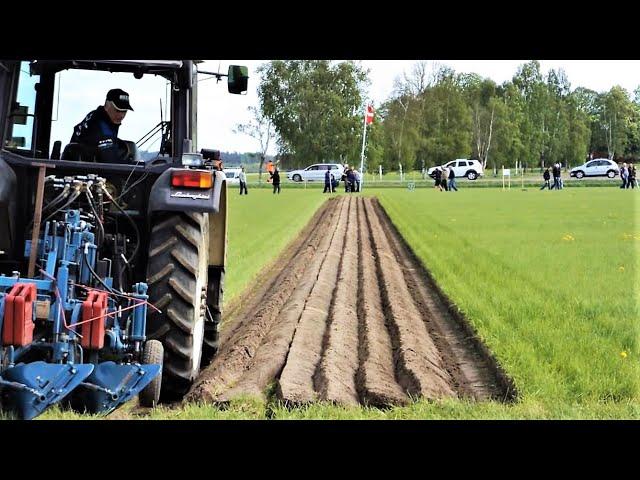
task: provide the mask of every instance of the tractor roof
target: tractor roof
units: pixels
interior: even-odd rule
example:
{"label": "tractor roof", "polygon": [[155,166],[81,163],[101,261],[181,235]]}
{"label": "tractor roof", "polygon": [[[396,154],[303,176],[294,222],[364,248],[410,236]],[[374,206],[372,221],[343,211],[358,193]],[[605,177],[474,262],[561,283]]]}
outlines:
{"label": "tractor roof", "polygon": [[[141,73],[160,74],[180,69],[184,65],[184,60],[33,60],[31,63],[31,74],[40,74],[45,71],[54,72],[69,69],[98,70],[113,72],[122,72]],[[200,63],[200,61],[194,61],[194,63]]]}

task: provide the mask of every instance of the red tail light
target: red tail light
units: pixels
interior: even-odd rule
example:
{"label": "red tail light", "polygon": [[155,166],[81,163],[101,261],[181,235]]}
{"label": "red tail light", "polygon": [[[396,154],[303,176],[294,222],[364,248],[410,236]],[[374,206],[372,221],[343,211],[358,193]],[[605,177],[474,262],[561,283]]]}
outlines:
{"label": "red tail light", "polygon": [[172,178],[171,183],[173,187],[208,189],[212,187],[213,180],[211,171],[203,170],[174,170],[172,173]]}

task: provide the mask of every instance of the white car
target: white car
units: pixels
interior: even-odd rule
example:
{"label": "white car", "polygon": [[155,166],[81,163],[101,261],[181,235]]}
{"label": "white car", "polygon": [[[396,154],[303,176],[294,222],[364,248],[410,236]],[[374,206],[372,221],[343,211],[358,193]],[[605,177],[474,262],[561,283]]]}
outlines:
{"label": "white car", "polygon": [[618,165],[611,160],[604,158],[600,158],[598,159],[594,159],[589,161],[584,164],[571,169],[570,176],[580,179],[586,176],[606,176],[610,178],[613,178],[620,173]]}
{"label": "white car", "polygon": [[324,182],[326,171],[330,170],[335,179],[339,181],[343,174],[344,168],[342,165],[333,163],[323,163],[319,164],[315,164],[301,170],[295,170],[287,172],[287,179],[297,182],[306,181],[315,181]]}
{"label": "white car", "polygon": [[466,177],[470,180],[474,180],[483,175],[483,169],[482,164],[477,160],[457,159],[444,165],[429,168],[427,172],[430,177],[435,178],[435,170],[445,167],[449,168],[453,168],[456,178]]}
{"label": "white car", "polygon": [[239,185],[240,182],[239,177],[241,170],[240,168],[224,168],[223,171],[225,174],[227,180],[227,184],[235,185]]}

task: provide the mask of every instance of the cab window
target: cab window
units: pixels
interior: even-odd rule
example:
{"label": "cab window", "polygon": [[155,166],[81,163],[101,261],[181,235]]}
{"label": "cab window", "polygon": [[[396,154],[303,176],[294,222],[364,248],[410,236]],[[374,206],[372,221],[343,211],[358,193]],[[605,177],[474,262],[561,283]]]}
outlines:
{"label": "cab window", "polygon": [[32,150],[33,143],[34,114],[35,108],[36,92],[35,87],[39,80],[39,76],[35,75],[31,76],[28,62],[21,62],[20,71],[18,83],[17,94],[12,106],[8,119],[7,135],[5,139],[4,147],[20,151],[27,151]]}

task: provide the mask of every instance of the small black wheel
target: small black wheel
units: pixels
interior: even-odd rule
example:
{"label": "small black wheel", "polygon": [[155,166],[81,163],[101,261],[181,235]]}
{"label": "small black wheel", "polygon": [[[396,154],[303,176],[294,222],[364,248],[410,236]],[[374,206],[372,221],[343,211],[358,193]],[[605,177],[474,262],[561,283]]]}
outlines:
{"label": "small black wheel", "polygon": [[[160,374],[155,377],[152,382],[145,387],[139,394],[139,402],[141,406],[151,408],[157,406],[160,397],[162,381],[162,367],[160,373]],[[164,354],[164,349],[162,343],[157,340],[148,340],[145,344],[143,351],[142,360],[142,364],[158,364],[162,366]]]}
{"label": "small black wheel", "polygon": [[295,174],[294,176],[293,174],[292,180],[296,182],[298,182],[302,181],[302,179],[300,175],[299,174]]}

